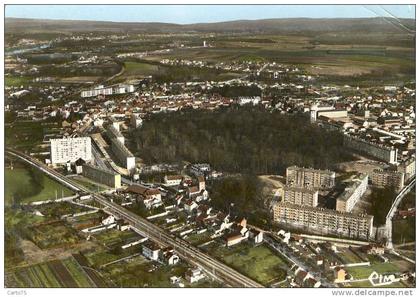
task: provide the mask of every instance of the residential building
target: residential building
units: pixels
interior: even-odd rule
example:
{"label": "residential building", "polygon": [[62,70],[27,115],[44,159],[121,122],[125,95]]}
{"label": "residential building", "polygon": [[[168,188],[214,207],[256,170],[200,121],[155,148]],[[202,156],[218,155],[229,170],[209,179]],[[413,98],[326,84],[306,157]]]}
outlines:
{"label": "residential building", "polygon": [[346,134],[344,137],[344,146],[352,149],[366,154],[379,160],[384,161],[391,164],[397,164],[398,160],[398,149],[393,147],[363,139],[359,137]]}
{"label": "residential building", "polygon": [[127,170],[131,171],[135,169],[136,168],[136,164],[134,155],[127,149],[127,147],[118,140],[116,138],[112,138],[111,141],[111,147],[112,151],[117,158],[119,162],[125,166]]}
{"label": "residential building", "polygon": [[93,180],[96,182],[106,185],[107,185],[115,189],[117,189],[121,187],[121,175],[113,172],[109,170],[105,170],[88,164],[84,164],[82,172],[83,176],[84,176]]}
{"label": "residential building", "polygon": [[202,272],[200,268],[193,268],[195,269],[190,269],[186,272],[185,276],[186,280],[190,282],[190,283],[194,283],[199,281],[205,277],[204,273]]}
{"label": "residential building", "polygon": [[372,234],[373,224],[373,216],[365,215],[360,215],[344,212],[339,212],[335,210],[310,207],[288,203],[278,202],[274,204],[272,209],[274,221],[281,224],[291,225],[298,229],[314,231],[314,232],[322,234],[329,234],[340,235],[352,238],[369,239]]}
{"label": "residential building", "polygon": [[69,162],[74,162],[80,158],[86,161],[90,161],[92,158],[91,145],[91,141],[90,137],[73,137],[69,138],[51,139],[50,142],[51,164],[63,164]]}
{"label": "residential building", "polygon": [[141,119],[139,114],[133,113],[132,113],[130,118],[130,122],[133,127],[136,128],[141,127],[143,122],[143,120]]}
{"label": "residential building", "polygon": [[318,191],[316,190],[303,188],[289,187],[285,187],[284,192],[284,202],[286,202],[294,204],[315,207],[318,205]]}
{"label": "residential building", "polygon": [[368,184],[368,174],[360,174],[357,178],[353,180],[351,186],[346,188],[342,194],[337,198],[336,203],[336,210],[343,212],[349,212],[353,209],[356,204],[364,194],[366,192]]}
{"label": "residential building", "polygon": [[413,157],[410,158],[400,163],[397,168],[397,171],[404,173],[404,178],[405,182],[406,182],[412,178],[415,174],[416,170],[415,158]]}
{"label": "residential building", "polygon": [[177,186],[181,184],[183,178],[182,175],[165,175],[164,180],[165,185],[168,186]]}
{"label": "residential building", "polygon": [[124,137],[119,130],[120,129],[115,128],[115,126],[114,125],[110,125],[107,127],[106,134],[110,140],[114,138],[121,142],[124,146],[125,142],[125,138]]}
{"label": "residential building", "polygon": [[382,170],[376,169],[370,174],[370,178],[373,186],[381,188],[389,187],[387,186],[393,187],[398,190],[400,190],[404,187],[405,175],[403,172],[401,172],[390,170]]}
{"label": "residential building", "polygon": [[129,193],[132,193],[137,195],[137,201],[142,202],[143,202],[147,209],[158,206],[162,204],[161,194],[159,190],[158,189],[150,188],[145,187],[140,185],[130,185],[125,191]]}
{"label": "residential building", "polygon": [[148,259],[155,261],[158,261],[159,259],[160,246],[149,240],[142,244],[142,255]]}
{"label": "residential building", "polygon": [[291,166],[286,169],[286,184],[291,187],[313,188],[320,189],[327,189],[335,187],[335,172],[328,170],[319,170],[311,168],[303,168],[295,166]]}

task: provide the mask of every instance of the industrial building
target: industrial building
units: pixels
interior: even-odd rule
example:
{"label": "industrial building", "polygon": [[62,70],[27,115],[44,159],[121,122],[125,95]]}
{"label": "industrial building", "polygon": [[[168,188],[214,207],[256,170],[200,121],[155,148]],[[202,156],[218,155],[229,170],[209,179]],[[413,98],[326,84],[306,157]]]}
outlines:
{"label": "industrial building", "polygon": [[284,192],[284,202],[300,205],[315,207],[318,205],[318,191],[311,189],[301,188],[289,187],[285,187]]}
{"label": "industrial building", "polygon": [[328,170],[319,170],[311,168],[303,168],[295,166],[291,166],[286,169],[286,184],[291,187],[315,188],[318,189],[327,189],[335,187],[335,172]]}
{"label": "industrial building", "polygon": [[74,162],[80,158],[86,161],[90,161],[92,158],[91,145],[91,141],[90,137],[74,137],[70,138],[51,139],[50,142],[51,164],[63,164],[69,162]]}
{"label": "industrial building", "polygon": [[361,174],[358,178],[354,179],[350,187],[345,188],[344,192],[337,198],[336,203],[336,210],[343,212],[351,212],[354,207],[367,190],[368,184],[368,174]]}
{"label": "industrial building", "polygon": [[82,175],[97,182],[102,184],[107,185],[115,189],[121,188],[121,175],[110,171],[101,169],[88,164],[84,164],[83,166]]}
{"label": "industrial building", "polygon": [[403,172],[401,172],[390,170],[381,170],[375,169],[370,176],[371,181],[372,185],[376,187],[382,188],[389,187],[387,186],[393,187],[398,190],[400,190],[404,187],[405,175]]}
{"label": "industrial building", "polygon": [[385,162],[392,164],[397,164],[398,154],[398,149],[382,144],[376,143],[363,139],[359,137],[354,136],[348,135],[344,135],[344,146],[349,148],[366,154],[370,156]]}
{"label": "industrial building", "polygon": [[339,212],[335,210],[310,207],[288,203],[280,202],[276,202],[273,206],[272,210],[273,214],[273,218],[276,223],[285,224],[292,226],[298,229],[311,231],[320,234],[331,234],[367,240],[372,236],[373,224],[373,216],[367,215],[357,215],[345,212]]}

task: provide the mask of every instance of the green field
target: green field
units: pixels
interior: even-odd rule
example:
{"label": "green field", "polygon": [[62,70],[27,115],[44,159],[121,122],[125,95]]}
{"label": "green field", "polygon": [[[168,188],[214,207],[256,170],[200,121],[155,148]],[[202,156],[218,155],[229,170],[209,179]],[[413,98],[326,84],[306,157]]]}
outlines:
{"label": "green field", "polygon": [[20,86],[28,84],[31,80],[29,78],[25,77],[7,76],[5,76],[5,86],[8,87],[20,87]]}
{"label": "green field", "polygon": [[75,176],[70,178],[75,181],[77,181],[76,182],[92,191],[96,192],[100,192],[110,188],[109,187],[105,185],[97,183],[85,177],[81,176]]}
{"label": "green field", "polygon": [[242,243],[231,247],[225,247],[211,248],[210,253],[235,269],[260,283],[265,286],[269,285],[271,283],[283,280],[286,276],[286,271],[288,268],[287,262],[274,253],[271,249],[264,245],[256,246],[246,243]]}
{"label": "green field", "polygon": [[13,202],[18,203],[27,203],[39,201],[55,199],[57,194],[58,199],[59,198],[73,195],[73,192],[45,175],[40,171],[34,169],[30,169],[25,166],[21,166],[15,163],[14,169],[6,168],[5,171],[5,204],[8,206],[13,204]]}
{"label": "green field", "polygon": [[125,62],[125,71],[124,75],[129,76],[138,76],[142,75],[145,76],[154,75],[159,72],[159,68],[158,66],[146,63],[136,62]]}
{"label": "green field", "polygon": [[[361,281],[359,282],[354,282],[348,283],[344,286],[346,287],[357,288],[373,288],[373,287],[370,281]],[[395,282],[389,285],[374,287],[377,288],[404,288],[405,286],[400,282]]]}
{"label": "green field", "polygon": [[370,266],[352,267],[350,267],[346,269],[348,273],[352,275],[354,279],[367,279],[373,271],[375,271],[380,274],[387,273],[394,273],[399,272],[399,268],[391,263],[381,263],[379,264],[374,264]]}

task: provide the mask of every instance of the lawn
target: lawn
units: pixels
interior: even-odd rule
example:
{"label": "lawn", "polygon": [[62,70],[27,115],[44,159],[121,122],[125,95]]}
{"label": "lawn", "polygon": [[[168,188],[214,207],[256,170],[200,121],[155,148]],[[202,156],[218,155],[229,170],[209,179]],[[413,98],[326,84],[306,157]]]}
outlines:
{"label": "lawn", "polygon": [[110,188],[109,187],[105,185],[97,183],[85,177],[79,176],[75,176],[70,178],[72,179],[72,180],[94,192],[100,192]]}
{"label": "lawn", "polygon": [[377,263],[379,264],[374,264],[370,266],[354,267],[350,267],[346,269],[353,277],[355,279],[367,279],[373,271],[375,271],[380,274],[387,273],[394,273],[399,272],[399,270],[394,264],[390,263]]}
{"label": "lawn", "polygon": [[159,72],[159,67],[155,65],[147,63],[135,62],[125,62],[125,71],[124,75],[127,76],[145,76],[154,75]]}
{"label": "lawn", "polygon": [[271,283],[280,281],[284,279],[286,275],[286,271],[288,268],[287,262],[274,253],[271,249],[264,245],[254,246],[248,243],[243,243],[230,247],[225,247],[211,248],[210,253],[224,262],[228,265],[258,282],[266,286]]}
{"label": "lawn", "polygon": [[[362,281],[358,282],[352,282],[345,285],[345,287],[360,288],[373,288],[373,287],[370,281]],[[389,285],[374,287],[377,288],[404,288],[405,286],[400,282],[395,282]]]}
{"label": "lawn", "polygon": [[337,255],[344,260],[345,264],[354,263],[358,263],[363,262],[357,255],[350,250],[346,248],[347,249],[340,249],[341,253],[338,253]]}
{"label": "lawn", "polygon": [[14,200],[17,203],[27,203],[39,201],[55,199],[57,194],[58,198],[69,196],[73,194],[73,192],[47,176],[41,172],[33,169],[32,170],[25,166],[20,166],[15,163],[14,169],[6,168],[5,171],[5,205],[12,205]]}

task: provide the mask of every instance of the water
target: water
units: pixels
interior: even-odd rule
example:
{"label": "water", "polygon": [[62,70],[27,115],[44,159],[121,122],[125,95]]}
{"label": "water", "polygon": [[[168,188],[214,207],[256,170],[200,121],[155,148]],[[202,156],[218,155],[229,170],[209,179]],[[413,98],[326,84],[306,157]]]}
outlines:
{"label": "water", "polygon": [[10,50],[6,50],[5,53],[6,56],[11,56],[16,55],[33,52],[48,48],[52,45],[49,43],[47,44],[45,44],[34,47],[28,48],[23,48]]}

